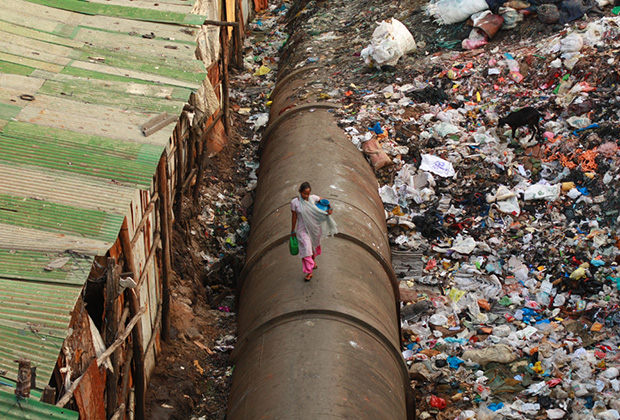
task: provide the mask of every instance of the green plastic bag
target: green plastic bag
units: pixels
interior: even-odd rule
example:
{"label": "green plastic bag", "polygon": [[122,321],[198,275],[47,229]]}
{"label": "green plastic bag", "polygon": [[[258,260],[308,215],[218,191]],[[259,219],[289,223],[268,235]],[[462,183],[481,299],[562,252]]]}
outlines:
{"label": "green plastic bag", "polygon": [[297,237],[292,235],[289,240],[289,247],[291,255],[297,255],[299,252],[299,247]]}

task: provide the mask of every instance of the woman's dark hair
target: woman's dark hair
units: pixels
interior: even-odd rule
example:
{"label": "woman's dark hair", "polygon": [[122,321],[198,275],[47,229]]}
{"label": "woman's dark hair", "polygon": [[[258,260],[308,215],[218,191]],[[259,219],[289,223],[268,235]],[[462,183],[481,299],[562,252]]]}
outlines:
{"label": "woman's dark hair", "polygon": [[300,193],[306,190],[307,189],[311,189],[309,182],[303,182],[299,188],[299,190],[298,190]]}

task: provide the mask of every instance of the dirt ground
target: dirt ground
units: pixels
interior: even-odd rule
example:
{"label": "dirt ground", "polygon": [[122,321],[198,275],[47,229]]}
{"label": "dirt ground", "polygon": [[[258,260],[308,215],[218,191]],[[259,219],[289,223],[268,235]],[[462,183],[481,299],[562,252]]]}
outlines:
{"label": "dirt ground", "polygon": [[[173,255],[175,271],[171,293],[171,343],[162,343],[162,352],[158,359],[156,369],[148,384],[146,408],[146,418],[157,420],[195,419],[224,419],[232,369],[228,358],[235,340],[236,326],[233,289],[236,276],[242,265],[244,257],[243,243],[237,243],[238,248],[211,266],[209,272],[204,268],[208,266],[199,251],[216,252],[218,247],[217,229],[214,235],[207,235],[203,217],[204,209],[217,208],[212,201],[218,194],[239,200],[245,193],[238,187],[245,184],[247,176],[238,159],[241,145],[239,137],[235,135],[221,153],[210,161],[198,202],[185,199],[182,213],[175,225],[173,236]],[[214,223],[226,225],[233,223],[237,215],[229,215],[237,210],[234,205],[220,215],[216,213]]]}

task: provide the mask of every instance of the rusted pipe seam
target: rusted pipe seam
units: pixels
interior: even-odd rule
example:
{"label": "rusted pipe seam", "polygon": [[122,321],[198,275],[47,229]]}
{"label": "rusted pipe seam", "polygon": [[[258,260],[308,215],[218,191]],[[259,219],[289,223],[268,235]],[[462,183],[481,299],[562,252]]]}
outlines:
{"label": "rusted pipe seam", "polygon": [[243,349],[246,343],[254,342],[259,337],[271,329],[279,327],[287,323],[308,319],[308,315],[315,315],[312,319],[324,319],[343,320],[350,325],[359,329],[365,332],[383,345],[397,362],[400,368],[405,383],[408,383],[409,379],[408,370],[399,347],[394,346],[390,339],[372,325],[347,313],[323,309],[307,309],[305,310],[290,312],[283,314],[271,319],[254,329],[244,337],[240,338],[231,354],[231,359],[234,363],[239,354],[243,354]]}
{"label": "rusted pipe seam", "polygon": [[315,65],[308,66],[302,67],[293,71],[286,76],[281,80],[279,80],[273,90],[269,96],[269,100],[274,100],[279,92],[282,88],[282,87],[287,85],[290,80],[294,78],[298,75],[304,73],[308,71],[320,69],[322,67]]}
{"label": "rusted pipe seam", "polygon": [[271,135],[281,123],[296,115],[301,112],[311,109],[338,109],[342,106],[339,104],[327,102],[314,102],[301,105],[287,110],[276,118],[273,122],[269,124],[264,133],[258,149],[263,149],[268,141]]}
{"label": "rusted pipe seam", "polygon": [[[396,306],[398,315],[400,315],[399,302],[399,292],[397,279],[390,262],[385,259],[379,252],[364,242],[351,235],[343,233],[337,233],[335,237],[343,238],[358,245],[372,254],[381,265],[389,278],[393,289],[395,293]],[[284,235],[270,242],[265,246],[249,260],[245,264],[243,269],[239,276],[238,285],[239,295],[241,292],[246,278],[249,273],[254,267],[256,263],[270,251],[289,240],[290,235]]]}

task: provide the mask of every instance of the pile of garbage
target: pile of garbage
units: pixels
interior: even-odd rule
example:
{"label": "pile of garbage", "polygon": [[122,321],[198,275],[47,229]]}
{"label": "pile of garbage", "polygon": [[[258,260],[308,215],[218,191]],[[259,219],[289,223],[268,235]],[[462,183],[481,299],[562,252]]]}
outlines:
{"label": "pile of garbage", "polygon": [[[620,294],[620,241],[617,231],[620,220],[620,153],[620,106],[619,83],[620,19],[606,5],[580,1],[581,6],[605,9],[603,17],[584,16],[572,25],[558,26],[554,33],[520,40],[502,39],[489,46],[461,44],[463,51],[428,49],[415,32],[430,29],[406,25],[414,11],[409,2],[385,2],[379,6],[360,0],[324,6],[325,2],[279,3],[251,26],[256,37],[247,46],[246,73],[240,78],[249,88],[233,93],[234,109],[250,124],[245,143],[252,149],[268,119],[269,91],[274,86],[275,73],[308,65],[320,66],[324,82],[307,87],[308,96],[340,104],[336,119],[362,153],[366,153],[379,178],[382,198],[401,283],[403,351],[418,398],[419,418],[474,419],[529,418],[620,419],[620,401],[614,398],[620,390]],[[572,21],[571,1],[522,4],[515,0],[501,4],[479,3],[479,10],[451,6],[450,13],[462,13],[465,21],[477,12],[492,11],[472,17],[472,24],[489,38],[489,23],[500,14],[504,22],[527,15],[528,7],[534,5],[540,19],[558,8],[560,23]],[[425,6],[425,13],[439,13],[443,23],[449,23],[440,11],[449,0],[442,0]],[[303,48],[289,43],[296,34],[303,34]],[[296,31],[288,38],[285,23]]]}
{"label": "pile of garbage", "polygon": [[[465,419],[531,418],[620,419],[619,382],[620,271],[619,204],[620,172],[620,108],[618,58],[620,47],[620,17],[604,17],[548,38],[512,45],[499,45],[491,51],[437,54],[425,63],[432,69],[404,83],[399,80],[374,90],[354,91],[366,105],[342,110],[340,123],[360,150],[368,152],[371,164],[385,175],[379,191],[384,203],[393,244],[400,250],[421,253],[423,270],[399,270],[403,290],[409,289],[412,303],[402,308],[405,352],[416,388],[421,391],[420,419],[433,417]],[[342,102],[356,100],[353,94]]]}

